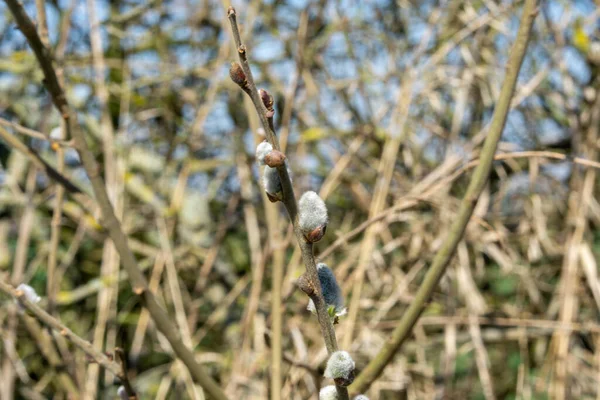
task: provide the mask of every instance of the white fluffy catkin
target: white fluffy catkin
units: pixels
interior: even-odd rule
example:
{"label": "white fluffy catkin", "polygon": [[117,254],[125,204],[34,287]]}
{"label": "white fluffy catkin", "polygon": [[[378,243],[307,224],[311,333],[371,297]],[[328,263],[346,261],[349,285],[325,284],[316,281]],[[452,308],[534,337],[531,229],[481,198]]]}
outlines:
{"label": "white fluffy catkin", "polygon": [[41,298],[35,291],[32,287],[26,284],[20,284],[17,288],[17,290],[21,291],[24,293],[25,297],[29,302],[34,303],[39,303],[41,299]]}
{"label": "white fluffy catkin", "polygon": [[328,361],[324,374],[326,378],[336,379],[340,378],[349,379],[353,372],[355,368],[355,363],[349,353],[345,351],[337,351],[332,353]]}
{"label": "white fluffy catkin", "polygon": [[[276,195],[282,191],[282,187],[279,175],[277,168],[272,168],[265,165],[263,173],[263,185],[266,192],[272,195]],[[292,178],[291,169],[287,168],[288,176],[292,182]]]}
{"label": "white fluffy catkin", "polygon": [[334,385],[330,385],[322,388],[319,393],[319,400],[337,400],[338,398],[336,387]]}
{"label": "white fluffy catkin", "polygon": [[279,174],[276,168],[272,168],[267,166],[265,166],[263,174],[263,185],[266,192],[273,195],[278,193],[282,191],[282,188],[280,179]]}
{"label": "white fluffy catkin", "polygon": [[256,151],[256,158],[257,160],[260,165],[264,165],[265,163],[264,158],[265,160],[266,155],[270,153],[273,149],[272,145],[266,141],[263,141],[257,146]]}
{"label": "white fluffy catkin", "polygon": [[[31,286],[21,283],[23,284],[18,285],[17,290],[22,292],[24,293],[24,297],[30,302],[36,304],[40,302],[41,298],[35,291]],[[19,312],[24,312],[25,308],[21,303],[17,301]]]}
{"label": "white fluffy catkin", "polygon": [[308,191],[303,194],[300,199],[298,204],[299,210],[299,226],[304,233],[310,232],[321,226],[327,225],[328,221],[328,215],[326,205],[316,192],[312,191]]}

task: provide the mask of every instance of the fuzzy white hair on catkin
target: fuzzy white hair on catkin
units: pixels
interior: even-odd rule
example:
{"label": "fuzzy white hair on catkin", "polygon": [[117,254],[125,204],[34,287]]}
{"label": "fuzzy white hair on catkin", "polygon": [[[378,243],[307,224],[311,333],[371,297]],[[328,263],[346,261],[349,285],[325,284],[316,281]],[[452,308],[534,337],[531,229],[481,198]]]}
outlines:
{"label": "fuzzy white hair on catkin", "polygon": [[263,184],[264,188],[267,193],[274,194],[280,192],[282,189],[280,178],[277,169],[266,166],[263,173]]}
{"label": "fuzzy white hair on catkin", "polygon": [[258,162],[261,166],[265,164],[265,159],[266,155],[270,153],[273,149],[272,145],[266,141],[263,141],[257,146],[256,151],[256,158]]}
{"label": "fuzzy white hair on catkin", "polygon": [[303,194],[300,199],[298,204],[299,206],[299,225],[301,229],[306,232],[309,232],[328,223],[328,217],[327,208],[324,202],[315,191],[308,191]]}
{"label": "fuzzy white hair on catkin", "polygon": [[337,390],[335,386],[334,385],[330,385],[322,388],[319,393],[319,400],[336,400],[338,399]]}
{"label": "fuzzy white hair on catkin", "polygon": [[355,363],[349,353],[345,351],[335,351],[330,357],[327,363],[324,375],[327,378],[335,379],[339,378],[343,378],[348,379],[355,368]]}

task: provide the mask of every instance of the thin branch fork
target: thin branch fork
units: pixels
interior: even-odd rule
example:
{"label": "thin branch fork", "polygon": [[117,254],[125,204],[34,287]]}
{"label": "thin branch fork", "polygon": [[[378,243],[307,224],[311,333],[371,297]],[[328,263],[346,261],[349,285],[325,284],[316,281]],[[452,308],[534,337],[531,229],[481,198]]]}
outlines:
{"label": "thin branch fork", "polygon": [[[312,243],[307,242],[298,225],[298,207],[290,177],[285,164],[277,167],[283,191],[283,203],[287,211],[294,230],[301,253],[302,259],[305,266],[308,279],[314,292],[311,298],[315,304],[319,325],[329,355],[338,350],[338,346],[334,328],[326,307],[321,288],[314,256]],[[274,150],[280,151],[281,147],[274,131],[273,118],[272,99],[268,98],[268,93],[257,90],[248,61],[247,47],[242,43],[238,26],[236,12],[233,7],[229,7],[227,12],[241,67],[244,75],[242,80],[236,82],[249,96],[257,112],[268,141],[272,145]],[[348,391],[346,387],[336,385],[337,390],[340,400],[345,400],[349,399]]]}
{"label": "thin branch fork", "polygon": [[106,189],[105,183],[100,174],[99,167],[86,142],[85,135],[78,124],[76,115],[68,104],[64,91],[58,80],[49,49],[42,42],[33,23],[18,0],[5,0],[19,28],[25,36],[36,56],[44,74],[44,83],[52,98],[54,104],[66,122],[67,136],[73,138],[80,156],[82,163],[91,182],[96,199],[101,211],[103,222],[121,258],[122,265],[127,272],[134,293],[139,296],[142,303],[148,310],[158,329],[167,339],[176,355],[183,363],[189,371],[194,381],[201,385],[212,398],[219,400],[226,400],[227,398],[222,390],[197,361],[194,352],[187,347],[182,341],[178,330],[172,322],[167,313],[158,302],[148,287],[146,279],[139,267],[118,219],[115,214]]}

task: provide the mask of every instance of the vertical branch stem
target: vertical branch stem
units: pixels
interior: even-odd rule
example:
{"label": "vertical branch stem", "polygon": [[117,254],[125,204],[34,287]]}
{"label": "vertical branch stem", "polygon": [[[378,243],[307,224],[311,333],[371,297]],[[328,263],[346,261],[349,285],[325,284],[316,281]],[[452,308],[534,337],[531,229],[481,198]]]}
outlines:
{"label": "vertical branch stem", "polygon": [[[292,184],[286,166],[277,167],[283,191],[283,202],[293,226],[295,235],[299,245],[309,280],[314,291],[312,298],[316,308],[319,325],[329,355],[338,350],[337,340],[332,322],[327,311],[321,288],[314,257],[312,244],[306,241],[298,225],[298,208]],[[246,46],[242,43],[236,17],[236,12],[233,7],[229,7],[227,12],[237,50],[240,63],[246,79],[246,92],[252,100],[268,140],[275,150],[280,150],[280,145],[273,128],[272,115],[267,117],[267,110],[261,99],[253,79],[247,56]],[[336,385],[339,399],[344,400],[349,399],[347,388]],[[273,271],[278,275],[278,271]]]}

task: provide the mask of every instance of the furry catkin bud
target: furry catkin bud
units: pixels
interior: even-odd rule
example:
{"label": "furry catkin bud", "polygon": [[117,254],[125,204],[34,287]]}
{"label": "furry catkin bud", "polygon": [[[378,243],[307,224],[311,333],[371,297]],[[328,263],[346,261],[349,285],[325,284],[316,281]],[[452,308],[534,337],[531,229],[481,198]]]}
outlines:
{"label": "furry catkin bud", "polygon": [[273,151],[273,147],[272,146],[269,142],[265,141],[263,141],[257,146],[256,153],[256,158],[258,162],[261,166],[265,164],[265,158],[269,153]]}
{"label": "furry catkin bud", "polygon": [[325,378],[330,378],[335,380],[336,384],[344,387],[350,385],[354,379],[355,364],[349,353],[345,351],[335,351],[329,358],[324,374]]}
{"label": "furry catkin bud", "polygon": [[[346,308],[345,308],[341,290],[332,271],[323,263],[319,263],[317,266],[318,275],[324,300],[332,318],[338,317],[346,314]],[[311,299],[307,308],[311,312],[315,313],[316,309],[313,301]]]}
{"label": "furry catkin bud", "polygon": [[323,201],[315,191],[308,191],[303,194],[299,201],[299,226],[306,240],[311,243],[319,241],[325,234],[328,221],[327,207]]}
{"label": "furry catkin bud", "polygon": [[[267,196],[271,202],[283,201],[283,191],[280,179],[279,174],[276,168],[272,168],[266,165],[263,172],[263,185],[266,192]],[[288,168],[288,174],[291,181],[291,172]]]}
{"label": "furry catkin bud", "polygon": [[37,294],[34,289],[30,286],[26,284],[20,284],[17,288],[17,290],[22,292],[27,300],[32,303],[38,303],[41,299],[41,297],[37,295]]}
{"label": "furry catkin bud", "polygon": [[266,166],[263,173],[263,185],[266,192],[272,202],[278,201],[282,201],[282,188],[280,178],[277,169]]}
{"label": "furry catkin bud", "polygon": [[265,155],[264,159],[264,163],[270,167],[275,168],[284,165],[284,164],[286,157],[283,153],[277,150],[274,150]]}
{"label": "furry catkin bud", "polygon": [[230,77],[232,80],[234,82],[239,86],[244,89],[245,89],[247,85],[247,81],[246,76],[240,64],[235,62],[232,62],[229,71]]}
{"label": "furry catkin bud", "polygon": [[335,386],[331,385],[322,388],[319,393],[319,400],[336,400],[338,399],[337,390]]}
{"label": "furry catkin bud", "polygon": [[[17,291],[22,293],[22,296],[27,300],[32,303],[36,304],[40,302],[41,298],[35,291],[32,287],[26,284],[21,284],[17,286]],[[20,302],[17,302],[18,306],[19,312],[23,313],[25,311],[25,307],[22,306]]]}

